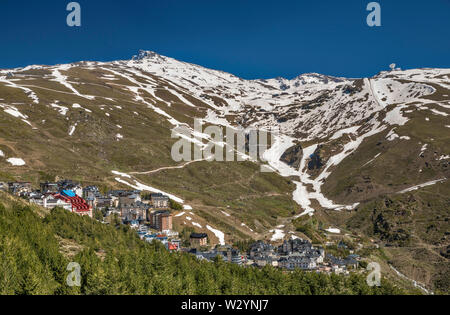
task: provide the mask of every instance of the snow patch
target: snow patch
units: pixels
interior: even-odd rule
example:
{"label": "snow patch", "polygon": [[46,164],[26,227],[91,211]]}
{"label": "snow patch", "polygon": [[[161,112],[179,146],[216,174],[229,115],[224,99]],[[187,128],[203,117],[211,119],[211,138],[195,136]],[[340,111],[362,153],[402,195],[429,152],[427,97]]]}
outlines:
{"label": "snow patch", "polygon": [[402,115],[402,109],[406,108],[407,106],[403,104],[404,105],[399,105],[397,106],[386,114],[386,116],[384,120],[384,122],[388,123],[391,125],[397,125],[402,126],[406,124],[409,120],[409,118]]}
{"label": "snow patch", "polygon": [[361,126],[353,126],[355,127],[351,127],[340,130],[335,133],[330,139],[331,140],[335,140],[340,138],[345,134],[355,134],[356,132],[360,127]]}
{"label": "snow patch", "polygon": [[63,75],[62,75],[60,71],[65,71],[69,70],[72,66],[73,65],[62,65],[53,69],[52,74],[52,76],[55,78],[51,81],[55,81],[66,87],[68,89],[74,94],[81,97],[91,100],[92,100],[96,97],[93,96],[85,95],[80,94],[72,85],[72,84],[67,81],[68,77]]}
{"label": "snow patch", "polygon": [[150,186],[141,183],[136,180],[134,180],[135,184],[132,184],[120,178],[115,178],[116,181],[138,190],[143,191],[148,191],[156,193],[161,193],[168,196],[171,199],[179,203],[183,204],[184,200],[171,194],[169,194],[165,192]]}
{"label": "snow patch", "polygon": [[225,237],[224,233],[219,230],[215,229],[208,225],[205,227],[212,232],[219,240],[220,245],[225,245]]}
{"label": "snow patch", "polygon": [[428,145],[429,144],[424,144],[421,148],[421,153],[420,151],[419,156],[422,156],[426,150]]}
{"label": "snow patch", "polygon": [[271,234],[272,232],[273,234],[271,238],[271,241],[275,241],[284,239],[285,233],[284,234],[283,230],[279,229],[273,229],[275,230],[270,230]]}
{"label": "snow patch", "polygon": [[61,115],[66,116],[67,113],[69,109],[67,107],[58,105],[57,103],[53,103],[49,105],[52,106],[50,107],[56,108]]}
{"label": "snow patch", "polygon": [[77,124],[76,124],[72,126],[71,127],[69,131],[69,136],[72,136],[76,128]]}
{"label": "snow patch", "polygon": [[376,156],[363,165],[363,167],[371,163],[382,154],[380,153],[379,152]]}
{"label": "snow patch", "polygon": [[120,172],[116,171],[112,171],[113,174],[128,178],[131,178],[131,176],[125,173]]}
{"label": "snow patch", "polygon": [[26,164],[24,160],[20,158],[10,158],[6,160],[8,161],[7,162],[13,165],[14,166],[24,166]]}
{"label": "snow patch", "polygon": [[401,194],[417,190],[421,188],[433,185],[437,183],[438,183],[448,180],[445,178],[440,179],[431,181],[421,184],[405,189],[397,193]]}
{"label": "snow patch", "polygon": [[24,120],[28,119],[28,116],[21,113],[15,106],[3,104],[0,104],[0,108],[3,108],[4,112],[15,117],[16,118],[20,118]]}

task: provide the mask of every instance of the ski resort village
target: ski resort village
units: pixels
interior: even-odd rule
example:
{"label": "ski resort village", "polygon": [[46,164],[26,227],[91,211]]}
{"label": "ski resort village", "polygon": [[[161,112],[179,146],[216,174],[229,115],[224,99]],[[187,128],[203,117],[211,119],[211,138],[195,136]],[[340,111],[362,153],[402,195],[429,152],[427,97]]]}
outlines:
{"label": "ski resort village", "polygon": [[[250,242],[244,248],[238,244],[226,244],[223,239],[223,233],[209,226],[206,228],[219,239],[218,243],[212,243],[208,233],[195,232],[195,229],[183,229],[179,232],[174,230],[173,225],[174,218],[181,218],[184,222],[191,221],[193,226],[201,228],[200,224],[192,222],[195,215],[191,207],[183,207],[162,193],[148,193],[137,190],[112,190],[102,194],[96,186],[83,186],[71,180],[62,180],[55,182],[42,182],[39,190],[33,189],[32,184],[28,182],[18,182],[0,183],[0,189],[15,196],[25,199],[32,203],[48,209],[59,207],[78,215],[85,216],[95,219],[105,224],[126,225],[135,230],[142,241],[151,242],[160,242],[170,251],[183,251],[194,255],[201,260],[213,261],[218,258],[227,262],[243,266],[263,267],[268,265],[288,270],[300,269],[310,271],[342,274],[358,270],[360,257],[355,254],[351,254],[344,258],[325,253],[324,248],[313,246],[311,242],[295,236],[285,237],[280,230],[276,230],[271,240]],[[347,246],[341,241],[337,247],[342,248]]]}

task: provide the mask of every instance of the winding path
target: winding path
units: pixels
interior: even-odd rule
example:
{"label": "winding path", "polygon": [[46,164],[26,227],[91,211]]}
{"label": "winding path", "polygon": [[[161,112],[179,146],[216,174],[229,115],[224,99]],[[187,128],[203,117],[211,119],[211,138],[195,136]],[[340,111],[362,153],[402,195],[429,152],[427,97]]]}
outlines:
{"label": "winding path", "polygon": [[139,175],[143,175],[156,173],[164,170],[177,169],[181,169],[195,162],[206,161],[206,159],[198,159],[200,160],[196,160],[190,161],[178,166],[162,167],[155,170],[148,171],[142,172],[131,172],[128,174]]}

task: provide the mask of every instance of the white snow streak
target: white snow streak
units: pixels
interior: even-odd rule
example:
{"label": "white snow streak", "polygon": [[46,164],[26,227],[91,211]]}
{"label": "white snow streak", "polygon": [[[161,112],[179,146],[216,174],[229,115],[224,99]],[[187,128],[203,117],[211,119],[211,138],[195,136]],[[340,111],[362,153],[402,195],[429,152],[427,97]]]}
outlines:
{"label": "white snow streak", "polygon": [[212,232],[219,240],[220,245],[225,245],[225,237],[224,233],[219,230],[215,229],[208,225],[205,227]]}

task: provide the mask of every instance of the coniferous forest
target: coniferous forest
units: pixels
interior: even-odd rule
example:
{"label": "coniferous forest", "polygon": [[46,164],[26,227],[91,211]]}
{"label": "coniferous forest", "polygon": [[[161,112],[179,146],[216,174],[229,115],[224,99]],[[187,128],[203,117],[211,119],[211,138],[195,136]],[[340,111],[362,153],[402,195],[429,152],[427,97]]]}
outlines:
{"label": "coniferous forest", "polygon": [[[86,217],[81,217],[57,208],[48,213],[24,202],[0,195],[0,295],[52,295],[80,294],[93,295],[103,294],[110,295],[121,294],[144,295],[184,295],[237,294],[248,295],[275,294],[287,295],[294,294],[403,294],[400,289],[383,280],[381,287],[369,287],[366,283],[364,275],[352,274],[348,276],[328,275],[298,271],[286,273],[272,267],[260,269],[250,267],[246,268],[221,261],[209,262],[198,261],[195,256],[183,253],[170,253],[160,244],[149,244],[139,239],[136,233],[125,226],[114,226],[106,225]],[[70,272],[66,268],[70,262],[77,262],[81,267],[81,286],[70,287],[66,283],[66,279]]]}

